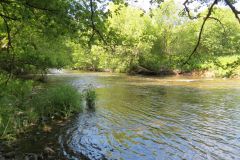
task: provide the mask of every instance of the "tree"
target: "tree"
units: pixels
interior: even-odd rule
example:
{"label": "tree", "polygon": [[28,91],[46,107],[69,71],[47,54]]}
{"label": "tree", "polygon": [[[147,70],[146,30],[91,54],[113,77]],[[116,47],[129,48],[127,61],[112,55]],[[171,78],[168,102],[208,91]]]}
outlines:
{"label": "tree", "polygon": [[[181,24],[184,20],[175,13],[179,8],[169,7],[175,1],[169,1],[168,6],[160,0],[151,0],[151,3],[155,3],[160,4],[159,13],[162,12],[158,17],[159,21],[163,20],[165,15],[172,18],[173,24],[164,20],[162,27],[158,28],[161,34],[157,35],[158,34],[150,17],[152,14],[145,14],[141,10],[129,8],[123,0],[84,0],[80,1],[74,0],[54,0],[50,1],[46,0],[0,0],[0,49],[1,53],[0,58],[1,63],[0,69],[11,74],[17,74],[23,70],[28,70],[33,68],[37,70],[45,70],[50,67],[61,67],[67,64],[63,60],[67,57],[72,58],[68,53],[72,53],[70,47],[66,45],[68,41],[72,41],[76,44],[81,44],[82,47],[91,49],[92,46],[100,46],[112,54],[119,53],[118,55],[112,56],[125,68],[131,68],[135,66],[146,64],[143,59],[147,60],[148,52],[154,52],[160,48],[162,55],[172,59],[173,51],[175,47],[173,45],[176,38],[175,33],[177,26]],[[186,0],[183,5],[185,14],[192,19],[203,19],[198,35],[198,39],[194,48],[190,55],[183,64],[187,64],[200,45],[207,20],[214,20],[217,24],[222,22],[213,15],[214,8],[221,2],[228,6],[237,19],[239,20],[238,16],[239,12],[234,6],[235,1],[231,0],[211,0],[213,1],[198,0],[201,9],[205,3],[209,7],[205,14],[195,14],[190,10],[189,5],[194,1]],[[114,10],[106,9],[110,2],[118,5]],[[112,17],[117,17],[119,13],[121,20]],[[121,59],[126,59],[123,64]],[[155,57],[149,59],[160,59]],[[127,25],[131,29],[126,29]],[[116,24],[121,22],[123,25]],[[149,27],[147,23],[150,23]]]}
{"label": "tree", "polygon": [[[235,16],[239,23],[240,23],[240,19],[239,17],[240,11],[237,10],[234,6],[234,4],[238,1],[234,0],[216,0],[210,1],[198,0],[199,4],[200,3],[202,4],[197,8],[203,8],[201,7],[205,4],[207,4],[209,7],[208,11],[206,15],[203,19],[203,20],[199,33],[198,40],[193,50],[187,59],[183,64],[184,65],[188,63],[188,62],[191,58],[196,52],[200,43],[202,36],[203,31],[207,20],[211,19],[215,19],[217,21],[221,23],[219,20],[214,17],[212,17],[212,14],[215,6],[216,6],[222,2],[230,8],[232,12]],[[190,19],[195,19],[200,17],[199,14],[197,16],[193,16],[192,17],[191,12],[189,8],[188,5],[193,3],[193,1],[187,0],[185,0],[185,2],[183,4],[185,8],[185,11]]]}

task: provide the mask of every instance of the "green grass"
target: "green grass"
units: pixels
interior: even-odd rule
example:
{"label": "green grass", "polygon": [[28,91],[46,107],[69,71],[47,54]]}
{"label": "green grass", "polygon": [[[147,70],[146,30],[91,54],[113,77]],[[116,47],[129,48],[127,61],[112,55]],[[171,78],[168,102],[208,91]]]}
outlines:
{"label": "green grass", "polygon": [[[0,138],[4,138],[11,139],[15,134],[23,131],[26,126],[30,126],[32,123],[36,122],[37,116],[34,112],[31,111],[31,107],[28,108],[26,107],[29,102],[31,95],[33,83],[32,81],[13,80],[9,80],[8,84],[7,85],[4,83],[0,83],[0,88],[1,92],[0,97]],[[1,82],[5,82],[6,78],[3,77],[5,76],[1,76]]]}
{"label": "green grass", "polygon": [[35,96],[35,97],[32,101],[32,106],[35,106],[37,113],[38,113],[43,117],[52,117],[50,118],[59,117],[67,117],[71,115],[73,113],[81,111],[82,107],[82,96],[76,89],[71,86],[67,85],[59,85],[61,86],[56,86],[48,89],[42,92]]}
{"label": "green grass", "polygon": [[[0,83],[0,100],[0,139],[4,139],[11,140],[15,138],[17,134],[25,131],[29,127],[35,124],[38,124],[43,119],[51,120],[57,118],[70,117],[73,113],[80,112],[82,107],[82,96],[76,89],[71,86],[67,85],[60,85],[41,90],[34,93],[33,82],[14,79],[15,80],[10,80],[8,84]],[[2,77],[1,82],[6,81]]]}
{"label": "green grass", "polygon": [[86,90],[85,95],[86,104],[89,109],[94,109],[95,107],[95,103],[97,96],[95,91],[91,86]]}

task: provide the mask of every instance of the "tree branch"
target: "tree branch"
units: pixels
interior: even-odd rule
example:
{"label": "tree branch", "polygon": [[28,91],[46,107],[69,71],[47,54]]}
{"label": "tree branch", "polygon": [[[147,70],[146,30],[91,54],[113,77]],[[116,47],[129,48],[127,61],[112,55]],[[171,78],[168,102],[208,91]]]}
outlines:
{"label": "tree branch", "polygon": [[0,17],[12,20],[19,20],[19,18],[7,16],[8,15],[2,14],[0,12]]}
{"label": "tree branch", "polygon": [[183,3],[184,7],[185,11],[186,11],[189,18],[192,19],[197,19],[197,17],[192,17],[190,13],[190,11],[187,5],[189,2],[189,0],[187,0]]}
{"label": "tree branch", "polygon": [[0,3],[5,3],[8,4],[13,2],[5,0],[4,0],[0,0]]}
{"label": "tree branch", "polygon": [[35,5],[28,2],[24,3],[25,6],[31,8],[38,9],[39,10],[51,12],[55,12],[59,10],[57,10],[51,9],[38,6]]}
{"label": "tree branch", "polygon": [[240,11],[237,10],[229,0],[224,0],[226,3],[231,9],[238,21],[240,24],[240,19],[238,15],[240,14]]}
{"label": "tree branch", "polygon": [[[13,48],[12,46],[11,31],[8,21],[6,17],[4,17],[0,16],[3,18],[5,26],[6,26],[7,37],[8,41],[7,46],[7,52],[9,55],[10,57],[10,49]],[[11,78],[12,76],[12,72],[15,59],[15,55],[14,52],[11,58],[10,71],[8,78],[5,83],[7,86],[7,84]],[[3,11],[5,15],[7,14],[7,10],[5,9],[4,5],[1,4],[1,5],[3,9]]]}
{"label": "tree branch", "polygon": [[[7,33],[8,42],[7,45],[7,52],[10,56],[10,48],[12,47],[11,40],[11,33],[9,32],[11,32],[8,22],[4,17],[3,19],[6,27]],[[12,72],[13,64],[15,57],[13,54],[11,61],[12,62],[10,66],[10,72],[8,78],[5,83],[7,86],[7,84],[11,78],[12,76]]]}
{"label": "tree branch", "polygon": [[191,58],[196,52],[200,44],[200,43],[202,36],[202,35],[204,28],[205,25],[207,20],[208,20],[212,13],[213,7],[217,4],[218,0],[214,0],[214,1],[210,7],[206,16],[204,19],[204,20],[201,26],[200,32],[199,32],[197,44],[195,46],[192,52],[188,58],[187,59],[182,65],[182,66],[186,65]]}
{"label": "tree branch", "polygon": [[108,45],[107,41],[105,39],[101,33],[97,28],[94,22],[94,11],[95,13],[93,5],[93,0],[90,0],[90,5],[91,15],[90,19],[91,19],[92,35],[90,39],[92,39],[95,33],[97,33],[97,34],[106,46],[109,46],[113,52],[114,52],[114,50],[111,45]]}
{"label": "tree branch", "polygon": [[217,18],[215,17],[210,17],[208,18],[216,21],[220,24],[224,31],[224,33],[226,33],[226,29],[222,22]]}

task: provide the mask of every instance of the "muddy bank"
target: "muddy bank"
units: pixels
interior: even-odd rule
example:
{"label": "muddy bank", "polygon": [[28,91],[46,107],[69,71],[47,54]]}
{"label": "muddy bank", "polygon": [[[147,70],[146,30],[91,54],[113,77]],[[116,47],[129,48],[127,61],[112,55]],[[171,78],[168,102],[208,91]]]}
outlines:
{"label": "muddy bank", "polygon": [[216,71],[210,70],[199,70],[187,71],[175,70],[165,69],[158,71],[153,71],[140,66],[136,68],[135,69],[130,71],[129,74],[132,75],[138,75],[155,76],[163,77],[170,76],[186,76],[190,77],[205,78],[234,78],[238,79],[240,77],[239,73],[229,72],[224,73],[226,74],[221,73],[221,74]]}
{"label": "muddy bank", "polygon": [[140,66],[129,72],[130,75],[138,75],[155,76],[187,76],[197,77],[208,78],[213,78],[217,77],[215,73],[213,71],[203,70],[200,71],[200,70],[189,71],[189,72],[177,70],[171,70],[165,69],[167,70],[154,71],[147,69],[143,67]]}
{"label": "muddy bank", "polygon": [[[63,120],[57,120],[53,122],[46,124],[41,124],[40,126],[36,126],[30,129],[29,129],[24,133],[18,135],[15,141],[10,142],[8,141],[0,140],[0,160],[24,160],[22,159],[29,160],[44,160],[46,159],[51,160],[60,159],[58,160],[63,160],[65,159],[62,152],[61,152],[59,143],[58,142],[58,136],[60,131],[61,133],[61,128],[63,128],[70,122],[73,117],[72,118]],[[31,149],[31,151],[28,150]]]}
{"label": "muddy bank", "polygon": [[[229,76],[220,75],[217,73],[213,71],[207,70],[199,70],[187,71],[183,71],[175,69],[176,70],[167,69],[163,69],[158,71],[154,71],[143,67],[142,66],[138,66],[128,71],[122,73],[125,73],[129,75],[135,75],[154,76],[164,77],[169,76],[186,76],[190,77],[207,78],[226,78],[224,77],[231,78],[239,78],[239,75],[227,75]],[[98,73],[102,72],[111,73],[115,73],[115,71],[110,69],[99,70],[95,71],[89,70],[80,70],[75,69],[71,70],[63,70],[67,73],[72,71],[85,72],[98,72]]]}

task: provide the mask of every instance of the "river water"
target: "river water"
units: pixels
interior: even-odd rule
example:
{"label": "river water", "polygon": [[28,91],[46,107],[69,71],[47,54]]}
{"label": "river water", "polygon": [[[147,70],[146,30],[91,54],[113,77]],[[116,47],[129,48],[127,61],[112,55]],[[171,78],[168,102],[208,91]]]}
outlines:
{"label": "river water", "polygon": [[67,159],[79,159],[86,156],[90,159],[114,159],[137,160],[176,160],[185,159],[204,160],[208,159],[225,160],[240,159],[240,80],[208,79],[196,79],[184,77],[160,78],[136,76],[129,76],[121,74],[93,73],[72,73],[70,74],[61,74],[53,76],[50,79],[56,83],[69,83],[77,87],[80,91],[88,87],[90,84],[96,88],[97,96],[96,108],[95,111],[86,110],[80,114],[70,123],[66,127],[62,128],[58,140],[62,152]]}

